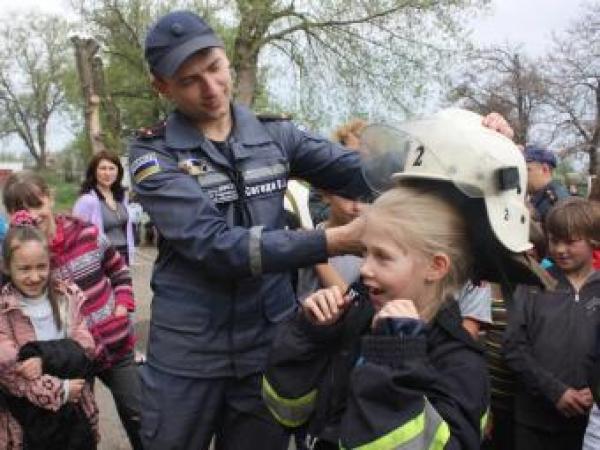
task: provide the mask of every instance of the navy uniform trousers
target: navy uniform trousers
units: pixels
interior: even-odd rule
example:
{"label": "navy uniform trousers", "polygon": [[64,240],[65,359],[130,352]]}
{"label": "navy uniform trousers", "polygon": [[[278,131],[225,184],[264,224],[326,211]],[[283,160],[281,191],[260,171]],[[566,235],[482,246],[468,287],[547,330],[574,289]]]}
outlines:
{"label": "navy uniform trousers", "polygon": [[[146,364],[141,370],[142,384],[142,409],[144,418],[141,433],[143,448],[147,450],[197,450],[208,449],[214,432],[216,450],[266,449],[284,450],[288,448],[290,437],[286,430],[276,423],[264,404],[261,395],[261,374],[255,374],[239,379],[232,377],[211,379],[191,378],[172,375],[158,370]],[[167,392],[163,386],[170,386]]]}

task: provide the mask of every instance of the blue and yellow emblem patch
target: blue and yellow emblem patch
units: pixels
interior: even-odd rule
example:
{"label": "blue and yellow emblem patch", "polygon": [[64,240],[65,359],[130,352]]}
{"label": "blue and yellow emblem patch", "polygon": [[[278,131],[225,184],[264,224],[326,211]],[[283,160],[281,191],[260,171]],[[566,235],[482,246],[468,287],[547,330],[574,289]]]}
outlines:
{"label": "blue and yellow emblem patch", "polygon": [[137,184],[139,183],[148,177],[154,174],[161,172],[161,170],[158,159],[155,153],[148,153],[138,158],[132,163],[130,168],[133,178]]}

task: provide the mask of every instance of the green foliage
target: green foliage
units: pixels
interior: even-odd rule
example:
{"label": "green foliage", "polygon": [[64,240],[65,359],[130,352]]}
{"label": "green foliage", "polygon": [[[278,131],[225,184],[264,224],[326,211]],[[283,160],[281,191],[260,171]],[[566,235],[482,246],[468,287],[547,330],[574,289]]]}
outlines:
{"label": "green foliage", "polygon": [[[94,36],[102,45],[107,90],[119,109],[121,124],[121,136],[112,137],[113,141],[108,143],[110,147],[121,148],[121,140],[126,138],[139,127],[152,125],[166,115],[170,108],[169,103],[158,96],[151,85],[151,77],[147,69],[143,53],[143,43],[148,27],[160,16],[169,11],[177,9],[191,9],[204,17],[216,30],[224,41],[228,49],[232,49],[235,30],[227,26],[216,17],[216,9],[205,2],[186,0],[159,1],[153,0],[133,0],[119,3],[110,0],[92,1],[83,0],[81,4],[80,11],[85,21],[93,26]],[[106,129],[106,116],[102,115],[103,129]]]}
{"label": "green foliage", "polygon": [[68,48],[65,44],[70,26],[62,18],[48,15],[32,14],[20,16],[14,15],[0,22],[0,136],[14,135],[21,140],[38,166],[43,167],[46,161],[48,125],[52,116],[62,111],[64,103],[64,88],[62,82],[72,61],[69,57]]}
{"label": "green foliage", "polygon": [[71,210],[78,196],[79,188],[79,184],[64,181],[64,178],[57,171],[49,170],[42,170],[40,173],[48,183],[54,195],[54,199],[55,203],[54,207],[54,211],[58,213],[70,213]]}

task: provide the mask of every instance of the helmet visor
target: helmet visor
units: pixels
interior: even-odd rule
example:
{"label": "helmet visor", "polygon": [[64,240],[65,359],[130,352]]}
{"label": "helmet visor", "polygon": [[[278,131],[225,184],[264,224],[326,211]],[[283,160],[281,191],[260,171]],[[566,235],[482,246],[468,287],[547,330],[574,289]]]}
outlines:
{"label": "helmet visor", "polygon": [[[401,179],[426,179],[447,181],[451,183],[464,194],[472,198],[480,198],[514,188],[520,193],[519,170],[506,163],[506,159],[486,142],[486,133],[482,134],[481,144],[476,147],[467,145],[468,139],[453,141],[453,133],[442,133],[428,132],[427,120],[392,125],[374,124],[364,129],[361,135],[363,162],[363,173],[366,181],[373,190],[380,193],[393,186]],[[474,143],[471,135],[470,144]],[[492,135],[490,139],[496,138]]]}

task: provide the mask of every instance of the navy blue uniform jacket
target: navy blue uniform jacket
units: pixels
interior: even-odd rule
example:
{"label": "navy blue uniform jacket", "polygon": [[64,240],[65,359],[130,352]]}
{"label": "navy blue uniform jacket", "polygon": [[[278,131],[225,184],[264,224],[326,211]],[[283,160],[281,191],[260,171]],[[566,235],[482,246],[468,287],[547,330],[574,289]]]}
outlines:
{"label": "navy blue uniform jacket", "polygon": [[130,167],[133,189],[162,236],[152,278],[153,297],[147,362],[156,368],[175,375],[206,378],[229,376],[244,376],[261,371],[278,322],[288,317],[296,307],[289,274],[290,269],[325,261],[327,257],[325,235],[319,231],[290,231],[284,229],[283,199],[288,179],[292,177],[306,180],[316,186],[351,198],[369,193],[363,178],[358,153],[348,151],[324,139],[299,130],[290,121],[272,120],[260,121],[249,109],[232,104],[234,126],[227,143],[231,152],[230,159],[220,151],[180,113],[173,112],[162,126],[140,131],[130,146]]}

